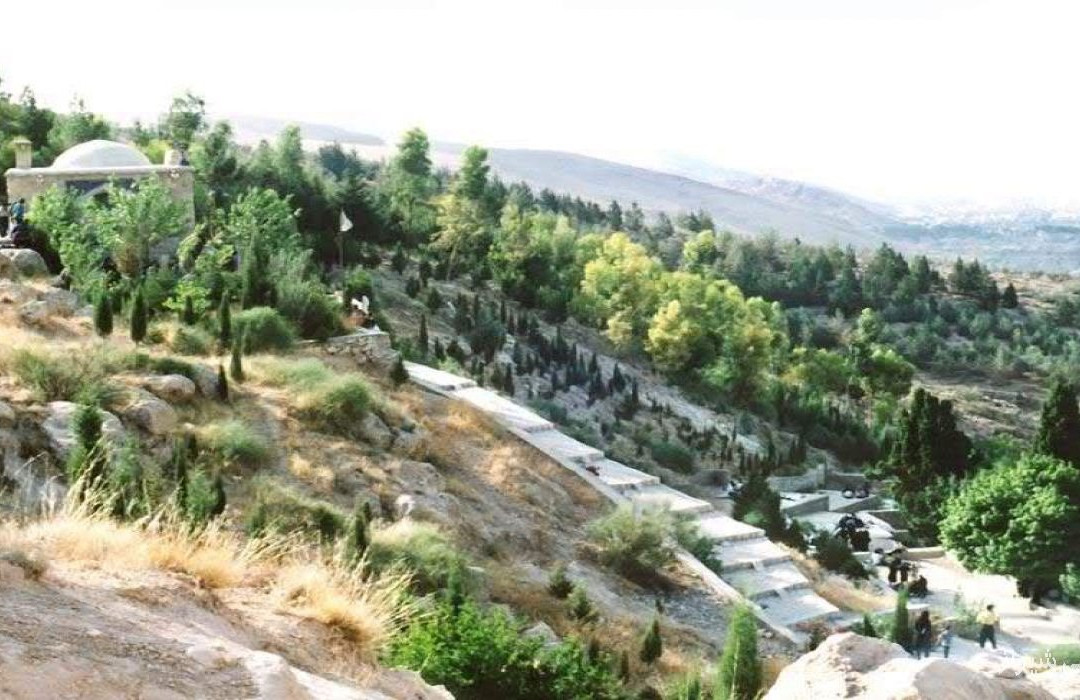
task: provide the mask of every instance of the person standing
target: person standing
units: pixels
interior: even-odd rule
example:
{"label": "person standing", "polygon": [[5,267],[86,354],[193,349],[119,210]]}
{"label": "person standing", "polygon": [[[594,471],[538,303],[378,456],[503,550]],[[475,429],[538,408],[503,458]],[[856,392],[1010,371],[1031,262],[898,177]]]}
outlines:
{"label": "person standing", "polygon": [[952,623],[946,623],[938,638],[938,642],[942,649],[944,658],[949,658],[950,649],[953,636]]}
{"label": "person standing", "polygon": [[995,606],[990,604],[976,616],[976,622],[980,625],[979,642],[980,648],[984,648],[985,643],[989,641],[994,649],[996,649],[996,629],[1000,621],[999,617],[994,611]]}
{"label": "person standing", "polygon": [[7,202],[5,201],[0,202],[0,237],[7,237],[9,230],[9,211]]}
{"label": "person standing", "polygon": [[932,626],[928,609],[924,609],[917,618],[914,625],[915,637],[915,652],[916,658],[928,658],[930,654],[932,634]]}
{"label": "person standing", "polygon": [[19,198],[16,203],[11,206],[10,211],[10,215],[12,222],[16,225],[22,224],[24,218],[26,213],[26,207],[25,198]]}

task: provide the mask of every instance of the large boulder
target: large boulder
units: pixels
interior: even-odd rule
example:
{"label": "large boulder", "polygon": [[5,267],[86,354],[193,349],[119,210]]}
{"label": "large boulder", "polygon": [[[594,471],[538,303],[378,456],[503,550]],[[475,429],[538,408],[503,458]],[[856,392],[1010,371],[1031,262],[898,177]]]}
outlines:
{"label": "large boulder", "polygon": [[[74,448],[76,440],[73,429],[74,417],[79,407],[76,403],[62,401],[55,401],[48,404],[48,415],[41,425],[47,439],[50,450],[56,457],[63,461],[67,459]],[[102,410],[102,433],[105,440],[113,444],[119,444],[123,439],[125,434],[121,421],[113,414]]]}
{"label": "large boulder", "polygon": [[184,402],[193,398],[198,390],[194,382],[185,376],[174,374],[169,375],[156,375],[145,378],[142,385],[160,399],[170,402]]}
{"label": "large boulder", "polygon": [[177,427],[178,417],[176,412],[171,405],[150,393],[143,390],[136,390],[131,393],[129,402],[125,405],[121,412],[125,418],[153,435],[165,435],[170,433]]}
{"label": "large boulder", "polygon": [[10,277],[10,270],[16,271],[19,275],[33,277],[47,274],[47,267],[41,255],[32,249],[13,248],[15,249],[0,249],[0,273]]}
{"label": "large boulder", "polygon": [[827,699],[832,698],[867,698],[875,700],[1055,700],[1054,696],[1025,678],[983,674],[966,666],[939,657],[917,660],[908,655],[899,645],[850,633],[831,635],[815,650],[801,657],[782,671],[764,700],[789,700],[793,698]]}
{"label": "large boulder", "polygon": [[193,365],[194,381],[200,393],[205,397],[212,398],[217,396],[219,383],[218,374],[216,371],[202,365],[197,364]]}
{"label": "large boulder", "polygon": [[393,442],[394,438],[393,434],[390,429],[381,418],[373,413],[368,412],[359,422],[357,429],[360,438],[372,445],[380,449],[388,449]]}

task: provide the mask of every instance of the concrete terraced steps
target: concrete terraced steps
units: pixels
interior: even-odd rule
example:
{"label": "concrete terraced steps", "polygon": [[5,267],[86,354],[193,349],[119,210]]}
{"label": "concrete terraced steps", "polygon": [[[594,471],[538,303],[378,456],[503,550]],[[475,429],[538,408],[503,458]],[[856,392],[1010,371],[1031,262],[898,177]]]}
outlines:
{"label": "concrete terraced steps", "polygon": [[701,534],[715,542],[715,552],[721,562],[721,578],[726,584],[757,604],[771,624],[784,627],[837,613],[838,609],[813,592],[809,582],[798,570],[787,551],[767,539],[761,529],[736,520],[715,510],[709,502],[688,495],[662,484],[658,478],[609,459],[602,452],[558,431],[551,422],[532,411],[469,380],[444,371],[413,363],[405,363],[411,381],[424,388],[465,402],[484,412],[525,442],[589,479],[599,488],[607,488],[611,498],[628,500],[635,508],[666,507],[674,512],[695,517]]}

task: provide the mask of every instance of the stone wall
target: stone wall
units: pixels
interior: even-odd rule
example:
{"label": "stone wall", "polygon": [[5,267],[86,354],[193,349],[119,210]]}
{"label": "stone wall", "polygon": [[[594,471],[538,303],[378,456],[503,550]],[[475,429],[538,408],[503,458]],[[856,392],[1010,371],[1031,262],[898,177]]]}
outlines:
{"label": "stone wall", "polygon": [[54,170],[50,168],[9,169],[6,174],[8,201],[13,202],[23,197],[33,207],[32,199],[55,185],[65,185],[85,196],[91,196],[102,191],[112,179],[123,185],[129,185],[137,180],[149,177],[157,177],[171,193],[174,199],[183,206],[189,229],[195,225],[194,201],[194,176],[192,168],[177,166],[151,166],[147,167],[130,167],[111,169],[94,168],[83,170]]}
{"label": "stone wall", "polygon": [[371,365],[389,372],[400,356],[391,346],[390,335],[380,330],[361,329],[349,335],[336,337],[328,339],[325,345],[325,351],[332,355],[349,355],[355,358],[359,364]]}

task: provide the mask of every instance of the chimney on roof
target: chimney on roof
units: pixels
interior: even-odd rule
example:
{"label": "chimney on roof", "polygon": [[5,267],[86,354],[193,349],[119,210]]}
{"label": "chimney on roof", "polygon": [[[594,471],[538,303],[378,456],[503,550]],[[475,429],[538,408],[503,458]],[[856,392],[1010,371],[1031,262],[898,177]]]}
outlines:
{"label": "chimney on roof", "polygon": [[12,145],[15,155],[15,167],[19,169],[28,169],[32,167],[32,143],[28,138],[21,136],[12,140]]}

